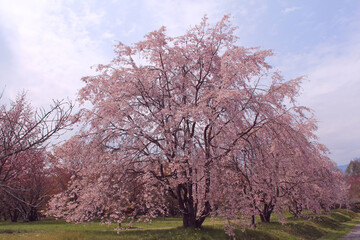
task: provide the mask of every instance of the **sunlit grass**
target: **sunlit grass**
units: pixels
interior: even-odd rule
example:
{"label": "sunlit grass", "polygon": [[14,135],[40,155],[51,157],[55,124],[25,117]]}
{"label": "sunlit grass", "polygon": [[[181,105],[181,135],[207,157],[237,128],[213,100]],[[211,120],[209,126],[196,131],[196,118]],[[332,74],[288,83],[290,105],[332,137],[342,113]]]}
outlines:
{"label": "sunlit grass", "polygon": [[[225,223],[222,219],[208,219],[203,225],[203,229],[186,229],[182,228],[182,220],[179,218],[160,218],[152,221],[152,224],[140,222],[133,223],[130,229],[122,231],[118,234],[114,231],[116,224],[108,225],[97,223],[74,224],[61,221],[48,220],[28,223],[20,223],[0,222],[0,239],[45,239],[73,239],[77,240],[84,239],[127,239],[131,240],[142,239],[147,239],[151,240],[160,239],[169,239],[178,240],[182,239],[205,240],[229,239],[222,228]],[[331,214],[315,216],[310,214],[306,217],[300,218],[293,218],[286,214],[287,220],[283,223],[279,223],[279,215],[274,215],[271,223],[258,224],[256,229],[235,230],[237,239],[286,239],[290,240],[301,239],[338,239],[352,229],[356,224],[360,222],[360,216],[350,211],[344,210],[331,211]]]}

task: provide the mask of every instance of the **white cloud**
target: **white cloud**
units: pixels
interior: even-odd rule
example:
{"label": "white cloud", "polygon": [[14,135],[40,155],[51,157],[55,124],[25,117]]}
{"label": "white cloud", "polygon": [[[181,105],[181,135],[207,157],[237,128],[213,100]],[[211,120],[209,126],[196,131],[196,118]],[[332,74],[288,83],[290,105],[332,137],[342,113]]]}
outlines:
{"label": "white cloud", "polygon": [[107,31],[102,34],[102,38],[114,40],[115,35],[112,33],[108,31]]}
{"label": "white cloud", "polygon": [[359,126],[360,122],[360,63],[360,37],[354,35],[347,42],[329,44],[331,43],[322,44],[305,53],[296,55],[289,55],[282,58],[283,63],[281,69],[285,71],[285,75],[293,77],[302,74],[306,74],[308,81],[305,81],[303,87],[303,93],[299,99],[300,103],[313,109],[319,122],[319,128],[317,132],[321,142],[328,146],[331,153],[330,157],[339,164],[343,164],[348,162],[355,157],[360,156],[360,130]]}
{"label": "white cloud", "polygon": [[298,7],[294,6],[292,7],[286,8],[282,10],[282,13],[287,14],[295,11],[301,9]]}
{"label": "white cloud", "polygon": [[102,62],[103,58],[101,51],[99,49],[99,42],[91,38],[88,28],[101,23],[102,12],[92,12],[88,5],[80,3],[81,7],[81,11],[76,11],[60,1],[5,1],[0,3],[0,22],[2,29],[5,29],[10,47],[15,60],[15,66],[11,70],[17,73],[8,72],[6,94],[12,97],[19,91],[25,88],[28,92],[28,97],[33,100],[33,104],[37,106],[50,104],[52,98],[59,99],[66,97],[74,98],[77,91],[81,86],[80,78],[85,75],[91,73],[90,66]]}

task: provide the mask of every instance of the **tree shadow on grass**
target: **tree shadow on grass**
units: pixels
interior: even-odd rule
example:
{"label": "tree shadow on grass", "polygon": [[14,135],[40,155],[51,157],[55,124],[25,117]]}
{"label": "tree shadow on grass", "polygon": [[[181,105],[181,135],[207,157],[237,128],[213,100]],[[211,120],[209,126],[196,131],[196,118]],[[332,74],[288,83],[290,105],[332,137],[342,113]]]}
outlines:
{"label": "tree shadow on grass", "polygon": [[323,236],[324,236],[325,232],[318,228],[310,224],[306,223],[288,223],[290,224],[285,224],[285,226],[284,230],[288,232],[290,234],[296,236],[301,237],[305,239],[317,239]]}
{"label": "tree shadow on grass", "polygon": [[340,227],[339,221],[336,220],[329,216],[323,215],[319,216],[314,217],[312,221],[320,226],[324,228],[337,229]]}
{"label": "tree shadow on grass", "polygon": [[272,233],[272,237],[277,235],[282,234],[286,236],[298,237],[311,240],[312,239],[317,239],[323,236],[324,236],[325,232],[320,228],[315,225],[314,225],[309,222],[304,222],[298,221],[300,222],[291,222],[283,223],[283,224],[278,222],[264,223],[261,224],[261,231],[264,231],[268,233]]}
{"label": "tree shadow on grass", "polygon": [[[216,240],[229,239],[229,237],[222,228],[214,228],[209,226],[205,226],[200,229],[195,227],[195,229],[179,227],[171,229],[167,229],[161,230],[162,229],[142,230],[127,230],[120,232],[118,236],[122,239],[160,239],[183,240],[183,239],[206,240]],[[234,231],[236,239],[256,239],[277,240],[279,239],[265,232],[251,229],[246,229],[245,231],[237,230]]]}

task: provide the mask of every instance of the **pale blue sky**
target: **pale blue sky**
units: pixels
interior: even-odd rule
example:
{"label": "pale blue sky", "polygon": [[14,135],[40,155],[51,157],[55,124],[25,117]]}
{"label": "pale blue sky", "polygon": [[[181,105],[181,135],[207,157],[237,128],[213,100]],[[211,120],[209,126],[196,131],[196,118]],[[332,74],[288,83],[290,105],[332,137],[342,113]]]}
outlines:
{"label": "pale blue sky", "polygon": [[0,87],[5,89],[3,99],[14,98],[18,92],[24,89],[28,92],[28,97],[35,106],[48,106],[52,99],[76,98],[76,92],[82,85],[79,78],[94,73],[89,67],[99,63],[108,63],[114,56],[112,51],[115,40],[129,44],[142,40],[144,35],[164,25],[173,36],[185,33],[186,29],[199,23],[202,17],[207,14],[211,23],[219,21],[224,14],[232,14],[232,24],[239,27],[236,34],[240,37],[239,44],[249,47],[259,46],[265,49],[274,49],[276,55],[268,60],[275,68],[281,70],[286,79],[304,75],[308,76],[299,102],[314,109],[319,123],[319,129],[317,133],[321,142],[327,145],[331,152],[330,157],[339,164],[343,164],[360,155],[360,1],[356,0],[228,0],[187,0],[111,1],[79,0],[75,1],[31,0],[0,0]]}

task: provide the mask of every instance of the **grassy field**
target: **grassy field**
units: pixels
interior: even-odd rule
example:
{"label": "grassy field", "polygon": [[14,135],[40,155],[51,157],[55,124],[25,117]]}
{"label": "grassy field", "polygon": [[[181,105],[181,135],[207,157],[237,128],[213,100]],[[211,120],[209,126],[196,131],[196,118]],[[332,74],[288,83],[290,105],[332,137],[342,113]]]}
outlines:
{"label": "grassy field", "polygon": [[[38,239],[42,240],[49,239],[74,239],[78,240],[83,239],[122,239],[126,240],[145,239],[168,239],[181,240],[179,239],[208,240],[229,239],[222,229],[224,222],[218,219],[214,220],[207,220],[204,224],[202,229],[183,229],[181,219],[177,218],[169,218],[165,219],[156,219],[151,224],[145,223],[135,223],[132,228],[124,231],[118,234],[114,231],[115,225],[102,225],[98,223],[76,224],[66,223],[62,221],[43,221],[27,223],[20,223],[0,222],[0,239]],[[277,239],[327,239],[325,240],[338,239],[351,230],[351,228],[360,222],[360,215],[354,213],[346,210],[334,210],[328,215],[310,216],[311,220],[308,217],[299,219],[288,217],[285,224],[278,223],[276,215],[271,223],[262,224],[258,224],[257,229],[246,229],[245,231],[237,230],[235,231],[237,239],[264,239],[268,240]]]}

